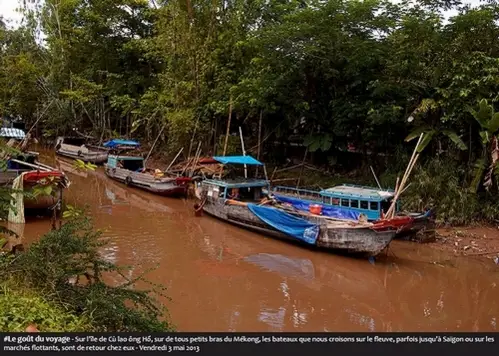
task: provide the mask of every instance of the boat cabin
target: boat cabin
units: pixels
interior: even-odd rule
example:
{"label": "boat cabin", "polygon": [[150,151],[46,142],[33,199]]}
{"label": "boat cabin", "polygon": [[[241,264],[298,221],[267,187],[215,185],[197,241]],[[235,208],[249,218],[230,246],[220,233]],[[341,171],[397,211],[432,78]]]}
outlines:
{"label": "boat cabin", "polygon": [[135,156],[115,155],[108,155],[107,167],[112,168],[120,168],[128,170],[134,172],[139,172],[144,170],[144,158]]}
{"label": "boat cabin", "polygon": [[[366,215],[367,219],[372,221],[380,219],[383,213],[387,212],[391,204],[395,194],[393,190],[384,190],[372,187],[362,186],[356,185],[345,184],[319,191],[312,191],[301,189],[297,189],[289,187],[274,187],[273,192],[276,194],[292,195],[300,199],[357,212]],[[396,212],[400,211],[400,202],[396,203]]]}
{"label": "boat cabin", "polygon": [[[205,180],[201,183],[207,193],[207,198],[211,200],[228,199],[243,202],[259,202],[264,196],[264,190],[268,190],[270,186],[268,179],[239,177],[229,178],[214,178]],[[232,165],[245,166],[245,169],[249,166],[264,166],[262,163],[250,156],[217,156],[212,158],[213,162],[217,162],[224,165]],[[247,177],[248,173],[246,169],[245,176]]]}
{"label": "boat cabin", "polygon": [[211,200],[226,199],[234,200],[244,202],[260,202],[263,197],[264,197],[263,190],[269,188],[269,182],[265,180],[253,179],[243,179],[227,180],[207,179],[202,182],[202,185],[206,188],[207,198]]}
{"label": "boat cabin", "polygon": [[75,146],[80,147],[85,145],[87,141],[85,138],[76,136],[64,137],[61,136],[56,139],[56,146],[64,144],[65,145]]}
{"label": "boat cabin", "polygon": [[[381,218],[383,213],[388,211],[395,193],[393,190],[383,190],[371,187],[345,184],[326,189],[320,192],[324,203],[334,206],[350,209],[366,215],[369,220],[377,220]],[[396,210],[398,211],[399,207],[398,205]]]}

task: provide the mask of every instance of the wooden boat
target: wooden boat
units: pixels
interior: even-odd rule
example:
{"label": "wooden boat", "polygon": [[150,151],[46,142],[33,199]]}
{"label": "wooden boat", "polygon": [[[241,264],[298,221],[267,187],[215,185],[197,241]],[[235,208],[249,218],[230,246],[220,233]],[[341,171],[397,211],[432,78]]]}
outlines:
{"label": "wooden boat", "polygon": [[136,187],[163,196],[186,196],[188,187],[192,179],[188,177],[171,177],[157,169],[155,170],[146,169],[143,157],[138,155],[130,155],[123,151],[125,150],[129,151],[138,146],[138,142],[133,141],[113,140],[107,143],[107,146],[112,148],[105,166],[105,172],[107,176],[113,179],[132,187]]}
{"label": "wooden boat", "polygon": [[273,187],[271,191],[273,197],[279,202],[291,206],[300,211],[308,212],[313,207],[318,208],[323,216],[328,216],[329,213],[336,215],[341,214],[343,218],[357,221],[360,216],[365,216],[368,221],[387,224],[396,227],[398,230],[396,238],[400,238],[405,237],[412,238],[420,232],[431,227],[433,223],[430,210],[424,213],[407,213],[405,214],[400,211],[400,204],[399,200],[395,206],[396,215],[387,222],[383,215],[388,211],[394,197],[394,190],[382,190],[378,188],[354,185],[344,184],[320,191],[316,191],[279,186]]}
{"label": "wooden boat", "polygon": [[85,162],[89,162],[95,164],[102,164],[107,161],[108,151],[108,147],[89,145],[84,137],[58,137],[56,141],[55,152],[59,155],[75,159],[79,159]]}
{"label": "wooden boat", "polygon": [[[201,203],[196,207],[210,215],[235,225],[273,237],[302,243],[322,248],[372,256],[376,256],[388,246],[398,230],[390,226],[367,222],[363,223],[342,219],[334,220],[308,214],[293,214],[278,207],[261,205],[267,201],[262,191],[270,186],[267,179],[249,179],[245,178],[232,180],[226,179],[207,179],[197,184],[196,195]],[[263,165],[250,156],[235,156],[233,157],[215,157],[213,158],[223,164]]]}
{"label": "wooden boat", "polygon": [[23,155],[12,157],[7,160],[7,169],[0,173],[0,183],[4,186],[12,186],[17,177],[22,176],[22,190],[29,193],[36,187],[41,187],[50,185],[55,189],[50,195],[24,196],[24,210],[45,210],[51,210],[58,205],[62,201],[63,190],[69,186],[70,182],[63,172],[52,167],[41,163],[37,161],[38,153],[28,152]]}

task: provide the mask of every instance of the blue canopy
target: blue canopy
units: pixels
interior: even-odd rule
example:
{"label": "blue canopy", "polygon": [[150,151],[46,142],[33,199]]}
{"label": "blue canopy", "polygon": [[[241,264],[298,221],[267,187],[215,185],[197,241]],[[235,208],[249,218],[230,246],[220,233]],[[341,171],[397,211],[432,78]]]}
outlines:
{"label": "blue canopy", "polygon": [[254,158],[250,156],[215,156],[217,157],[213,157],[213,159],[223,164],[236,164],[255,165],[262,165],[264,164],[260,162]]}
{"label": "blue canopy", "polygon": [[113,139],[103,144],[104,147],[114,148],[114,147],[123,145],[124,146],[138,146],[140,145],[138,142],[130,140]]}

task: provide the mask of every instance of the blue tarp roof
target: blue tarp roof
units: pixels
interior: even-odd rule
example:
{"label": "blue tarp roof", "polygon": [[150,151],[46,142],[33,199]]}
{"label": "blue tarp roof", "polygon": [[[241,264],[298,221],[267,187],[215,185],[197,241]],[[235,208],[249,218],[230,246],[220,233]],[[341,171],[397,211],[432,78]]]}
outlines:
{"label": "blue tarp roof", "polygon": [[213,157],[213,159],[223,164],[237,164],[256,165],[262,165],[264,164],[260,162],[254,158],[250,156],[215,156],[217,157]]}
{"label": "blue tarp roof", "polygon": [[140,145],[138,142],[130,140],[113,139],[103,144],[104,147],[114,148],[114,147],[122,145],[131,146],[138,146]]}

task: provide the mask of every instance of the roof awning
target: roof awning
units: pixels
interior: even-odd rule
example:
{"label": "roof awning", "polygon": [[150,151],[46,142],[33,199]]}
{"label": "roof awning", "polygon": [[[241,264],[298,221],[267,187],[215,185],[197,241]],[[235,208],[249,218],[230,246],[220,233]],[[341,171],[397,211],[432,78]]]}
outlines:
{"label": "roof awning", "polygon": [[254,165],[262,165],[264,164],[260,162],[254,158],[250,156],[216,156],[212,158],[221,163],[226,165],[229,164],[235,164]]}
{"label": "roof awning", "polygon": [[26,135],[24,131],[20,129],[14,128],[1,128],[0,133],[0,137],[13,138],[21,140],[25,138]]}
{"label": "roof awning", "polygon": [[135,147],[140,145],[138,142],[130,140],[113,139],[113,140],[107,142],[103,144],[104,147],[113,148],[119,146],[135,146]]}

